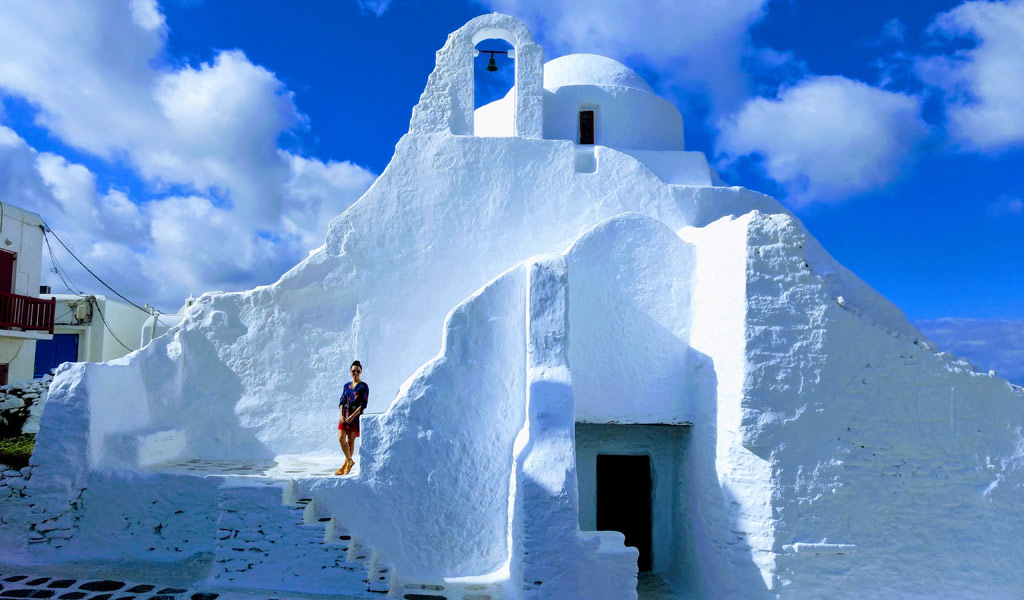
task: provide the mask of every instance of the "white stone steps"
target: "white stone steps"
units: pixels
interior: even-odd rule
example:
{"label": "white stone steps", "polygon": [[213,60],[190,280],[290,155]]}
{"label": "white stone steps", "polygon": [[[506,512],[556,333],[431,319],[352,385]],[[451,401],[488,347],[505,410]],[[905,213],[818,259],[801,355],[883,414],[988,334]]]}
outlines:
{"label": "white stone steps", "polygon": [[405,582],[401,585],[395,584],[395,575],[390,565],[380,561],[372,549],[361,543],[353,533],[344,527],[338,518],[329,514],[314,498],[302,496],[294,483],[284,489],[283,497],[285,502],[292,503],[301,514],[302,528],[317,531],[325,547],[334,548],[342,553],[346,564],[360,564],[366,573],[365,589],[376,597],[384,596],[404,600],[504,600],[506,596],[500,584],[473,581],[447,582]]}
{"label": "white stone steps", "polygon": [[[219,586],[253,589],[280,590],[308,593],[380,598],[380,594],[369,591],[370,573],[363,561],[348,561],[349,550],[325,542],[325,526],[330,524],[331,518],[319,514],[312,499],[289,497],[287,486],[279,483],[230,480],[221,486],[218,502],[219,507],[218,536],[211,582]],[[294,504],[283,504],[281,499],[293,499]]]}

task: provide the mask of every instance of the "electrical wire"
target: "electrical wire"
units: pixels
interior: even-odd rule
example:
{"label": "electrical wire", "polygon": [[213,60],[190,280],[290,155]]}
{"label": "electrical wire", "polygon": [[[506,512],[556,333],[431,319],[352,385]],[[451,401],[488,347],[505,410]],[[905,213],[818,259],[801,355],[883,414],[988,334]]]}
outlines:
{"label": "electrical wire", "polygon": [[55,325],[76,325],[73,323],[59,323],[58,321],[62,318],[74,312],[75,311],[74,307],[58,317],[55,317],[54,322]]}
{"label": "electrical wire", "polygon": [[[44,221],[42,227],[44,237],[53,266],[53,270],[65,285],[69,291],[81,297],[87,297],[82,289],[75,285],[71,280],[67,272],[60,264],[49,241],[47,233],[51,234],[72,257],[91,275],[105,287],[127,303],[154,318],[156,324],[166,325],[159,320],[159,313],[144,308],[133,302],[115,290],[85,265]],[[118,343],[131,352],[133,350],[117,338],[105,320],[103,313],[99,310],[98,302],[93,299],[104,325]]]}
{"label": "electrical wire", "polygon": [[44,234],[48,233],[52,235],[77,262],[91,275],[105,287],[127,303],[148,314],[151,314],[151,312],[133,302],[113,288],[84,264],[56,234],[45,222],[43,222],[44,230]]}
{"label": "electrical wire", "polygon": [[73,293],[79,295],[83,295],[81,289],[74,285],[69,276],[59,263],[57,259],[47,236],[45,235],[46,229],[43,228],[44,234],[44,238],[53,267],[52,270],[60,279],[68,290]]}
{"label": "electrical wire", "polygon": [[99,302],[95,298],[91,298],[91,302],[99,315],[104,326],[114,339],[123,347],[130,352],[133,352],[134,350],[121,341],[113,331],[106,321],[103,313],[99,306]]}

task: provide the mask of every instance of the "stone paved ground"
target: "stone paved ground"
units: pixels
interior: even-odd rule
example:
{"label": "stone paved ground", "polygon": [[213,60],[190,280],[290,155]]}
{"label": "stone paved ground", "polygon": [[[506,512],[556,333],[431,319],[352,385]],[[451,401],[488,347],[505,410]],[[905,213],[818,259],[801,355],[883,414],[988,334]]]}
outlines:
{"label": "stone paved ground", "polygon": [[228,591],[213,591],[187,586],[180,587],[124,580],[107,579],[99,580],[69,578],[36,574],[21,574],[5,573],[0,575],[0,600],[18,599],[70,600],[294,600],[316,598],[328,598],[344,600],[349,596],[318,596],[308,595]]}

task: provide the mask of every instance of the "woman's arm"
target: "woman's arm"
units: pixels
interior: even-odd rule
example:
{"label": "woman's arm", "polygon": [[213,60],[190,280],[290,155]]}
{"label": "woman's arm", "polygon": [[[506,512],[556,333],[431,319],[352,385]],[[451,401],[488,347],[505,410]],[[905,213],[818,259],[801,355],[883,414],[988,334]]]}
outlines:
{"label": "woman's arm", "polygon": [[363,411],[363,407],[358,407],[350,416],[345,419],[345,422],[348,423],[352,422],[354,419],[358,418],[362,411]]}

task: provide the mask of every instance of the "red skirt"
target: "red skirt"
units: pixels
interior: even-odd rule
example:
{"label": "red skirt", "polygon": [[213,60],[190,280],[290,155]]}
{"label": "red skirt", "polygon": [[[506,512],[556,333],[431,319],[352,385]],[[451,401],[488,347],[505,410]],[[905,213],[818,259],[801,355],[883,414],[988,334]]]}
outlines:
{"label": "red skirt", "polygon": [[343,421],[339,421],[338,430],[348,432],[354,432],[356,437],[360,437],[360,430],[358,421],[350,423],[344,423]]}

